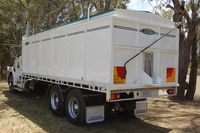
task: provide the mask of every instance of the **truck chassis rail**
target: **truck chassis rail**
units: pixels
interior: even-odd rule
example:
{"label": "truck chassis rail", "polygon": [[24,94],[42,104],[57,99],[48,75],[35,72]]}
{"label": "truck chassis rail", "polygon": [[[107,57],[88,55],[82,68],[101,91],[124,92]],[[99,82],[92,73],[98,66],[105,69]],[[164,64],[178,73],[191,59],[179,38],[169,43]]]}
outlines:
{"label": "truck chassis rail", "polygon": [[[166,93],[168,89],[172,89],[176,91],[176,89],[178,86],[178,84],[174,83],[157,84],[141,85],[134,85],[130,84],[120,85],[113,85],[102,83],[92,82],[88,82],[80,80],[74,79],[64,79],[56,77],[50,77],[46,76],[46,77],[38,75],[32,74],[23,74],[22,78],[22,82],[24,83],[28,80],[32,79],[45,82],[67,86],[77,88],[88,90],[96,92],[106,93],[106,101],[109,102],[124,101],[128,100],[132,100],[150,97],[155,97],[159,95],[159,94],[155,92],[161,91],[166,92],[161,95],[164,96],[168,96],[170,95]],[[126,94],[132,93],[132,96],[130,97],[125,98],[121,99],[122,98],[116,99],[112,99],[112,94],[121,94],[124,93],[128,93]],[[171,96],[175,94],[170,94]],[[152,92],[154,93],[149,93]]]}

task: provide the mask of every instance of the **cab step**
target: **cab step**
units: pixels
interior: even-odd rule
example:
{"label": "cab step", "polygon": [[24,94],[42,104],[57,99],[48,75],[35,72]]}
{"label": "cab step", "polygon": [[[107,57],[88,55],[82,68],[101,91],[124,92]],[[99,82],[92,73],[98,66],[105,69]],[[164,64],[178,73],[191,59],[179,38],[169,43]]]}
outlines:
{"label": "cab step", "polygon": [[22,84],[18,84],[14,86],[14,89],[18,91],[23,92],[24,90],[22,86]]}
{"label": "cab step", "polygon": [[23,92],[24,90],[22,88],[14,87],[14,89],[20,92]]}

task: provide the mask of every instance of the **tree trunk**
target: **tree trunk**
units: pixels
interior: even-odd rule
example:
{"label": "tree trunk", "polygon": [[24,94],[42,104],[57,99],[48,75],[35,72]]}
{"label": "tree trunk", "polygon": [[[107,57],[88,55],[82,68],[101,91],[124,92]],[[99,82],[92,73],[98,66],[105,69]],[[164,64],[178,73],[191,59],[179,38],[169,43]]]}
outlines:
{"label": "tree trunk", "polygon": [[178,77],[179,86],[177,91],[177,95],[176,95],[178,99],[182,100],[184,99],[185,91],[185,83],[188,70],[189,63],[190,53],[190,45],[188,43],[188,39],[185,40],[185,38],[184,33],[180,32],[179,48],[179,71],[178,75],[179,79]]}
{"label": "tree trunk", "polygon": [[78,19],[78,15],[76,10],[74,1],[72,1],[73,14],[73,18],[71,19]]}
{"label": "tree trunk", "polygon": [[[185,36],[185,32],[182,29],[184,28],[181,26],[177,27],[179,28],[179,58],[178,79],[179,86],[177,92],[176,98],[180,100],[183,100],[185,95],[185,83],[188,70],[190,54],[190,45],[188,45],[188,41]],[[181,10],[181,5],[179,0],[172,0],[174,7],[173,7],[169,5],[168,7],[172,9],[174,11],[173,20],[175,22],[179,22],[180,20],[181,15],[178,13],[176,12],[180,10]]]}
{"label": "tree trunk", "polygon": [[3,72],[1,68],[0,71],[0,81],[3,80]]}
{"label": "tree trunk", "polygon": [[197,74],[197,68],[198,68],[197,64],[198,60],[197,53],[197,43],[196,39],[197,37],[194,31],[195,36],[193,40],[192,47],[191,56],[192,54],[191,58],[192,56],[191,61],[191,69],[190,74],[189,85],[186,95],[186,99],[189,100],[193,100],[194,98],[195,90],[196,90]]}
{"label": "tree trunk", "polygon": [[106,0],[105,3],[105,11],[110,9],[111,1],[112,0]]}
{"label": "tree trunk", "polygon": [[99,7],[100,11],[99,12],[105,11],[103,10],[105,9],[104,6],[105,6],[104,3],[105,5],[104,0],[99,0]]}

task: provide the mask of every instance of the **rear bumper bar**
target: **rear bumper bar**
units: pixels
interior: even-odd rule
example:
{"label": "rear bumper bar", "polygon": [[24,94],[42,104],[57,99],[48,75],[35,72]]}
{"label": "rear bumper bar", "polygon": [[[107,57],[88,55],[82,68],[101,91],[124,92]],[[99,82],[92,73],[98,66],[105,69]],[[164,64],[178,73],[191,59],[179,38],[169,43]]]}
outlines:
{"label": "rear bumper bar", "polygon": [[155,88],[159,89],[166,88],[177,87],[180,85],[177,83],[164,83],[160,84],[140,84],[142,85],[138,84],[137,85],[133,84],[129,84],[115,85],[111,85],[110,88],[111,91],[120,91],[118,90],[123,91],[123,90],[127,91],[127,89],[134,91],[135,90],[139,90],[143,89],[141,90],[148,89],[152,89],[150,88],[157,89]]}
{"label": "rear bumper bar", "polygon": [[[180,86],[176,83],[165,83],[163,84],[153,84],[135,85],[127,85],[129,84],[121,85],[112,85],[110,89],[110,91],[106,96],[106,100],[109,102],[122,101],[129,100],[133,100],[142,99],[150,97],[167,96],[172,96],[176,94],[177,87]],[[132,94],[131,97],[127,98],[120,99],[122,98],[116,99],[112,99],[111,96],[113,93],[117,93],[119,94],[123,93],[130,94],[130,93]],[[169,95],[168,90],[170,90],[170,89],[176,92],[174,94],[170,94]]]}

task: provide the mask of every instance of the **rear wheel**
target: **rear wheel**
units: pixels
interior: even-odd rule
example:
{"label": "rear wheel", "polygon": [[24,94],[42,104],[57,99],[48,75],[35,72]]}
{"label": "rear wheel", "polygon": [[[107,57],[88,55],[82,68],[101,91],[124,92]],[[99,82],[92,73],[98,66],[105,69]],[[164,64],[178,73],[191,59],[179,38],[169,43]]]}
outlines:
{"label": "rear wheel", "polygon": [[65,101],[65,105],[66,113],[67,117],[71,123],[81,125],[79,124],[84,124],[85,122],[85,102],[82,94],[80,90],[76,89],[72,90],[68,93]]}
{"label": "rear wheel", "polygon": [[12,93],[16,93],[16,89],[15,91],[14,86],[13,75],[11,73],[8,78],[9,91]]}
{"label": "rear wheel", "polygon": [[63,95],[59,87],[59,86],[54,85],[54,86],[51,87],[49,94],[49,105],[52,112],[54,114],[58,116],[62,116],[64,113],[64,100]]}

